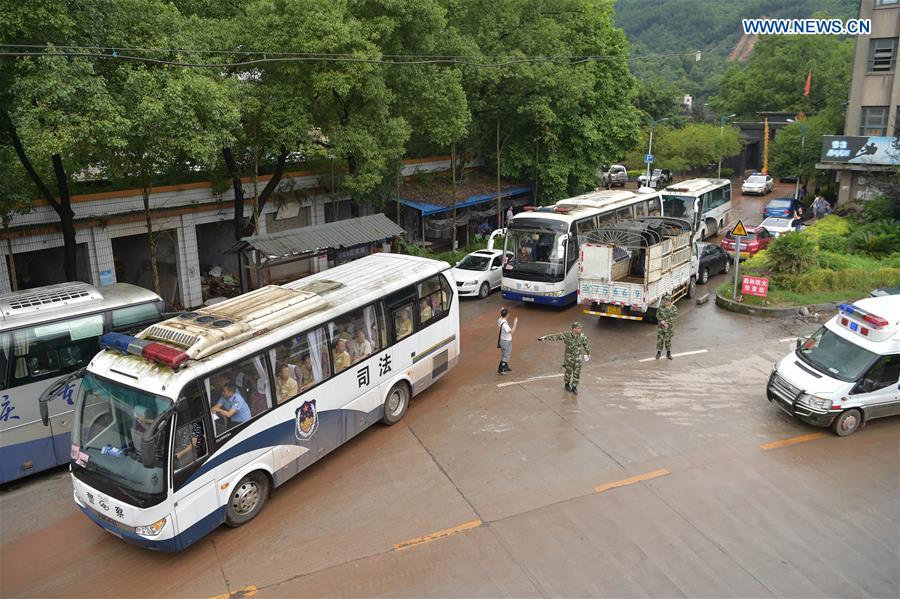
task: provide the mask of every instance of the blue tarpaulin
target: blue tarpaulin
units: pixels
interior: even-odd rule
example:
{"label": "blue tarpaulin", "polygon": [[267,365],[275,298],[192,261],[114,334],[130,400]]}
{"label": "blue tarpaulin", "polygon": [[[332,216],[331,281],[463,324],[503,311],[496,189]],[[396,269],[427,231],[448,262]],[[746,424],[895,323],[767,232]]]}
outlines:
{"label": "blue tarpaulin", "polygon": [[[421,212],[423,216],[427,216],[444,212],[448,212],[453,210],[453,206],[443,206],[410,200],[400,198],[400,203]],[[471,196],[457,203],[455,208],[459,209],[493,201],[497,199],[497,192],[485,195]],[[500,198],[509,198],[516,197],[530,193],[531,189],[526,187],[505,190],[500,193]]]}

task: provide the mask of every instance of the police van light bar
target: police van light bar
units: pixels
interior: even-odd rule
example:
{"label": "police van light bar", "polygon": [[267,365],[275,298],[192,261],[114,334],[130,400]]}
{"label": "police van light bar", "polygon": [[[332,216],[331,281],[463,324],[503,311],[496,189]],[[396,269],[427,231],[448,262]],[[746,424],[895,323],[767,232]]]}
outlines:
{"label": "police van light bar", "polygon": [[172,347],[159,343],[139,339],[133,336],[113,332],[109,332],[100,337],[99,344],[102,349],[114,349],[124,354],[135,355],[172,368],[177,368],[189,359],[188,355],[184,352]]}
{"label": "police van light bar", "polygon": [[861,319],[870,324],[875,328],[885,327],[889,325],[889,321],[879,316],[873,314],[858,307],[851,304],[841,304],[838,309],[844,314],[856,316]]}

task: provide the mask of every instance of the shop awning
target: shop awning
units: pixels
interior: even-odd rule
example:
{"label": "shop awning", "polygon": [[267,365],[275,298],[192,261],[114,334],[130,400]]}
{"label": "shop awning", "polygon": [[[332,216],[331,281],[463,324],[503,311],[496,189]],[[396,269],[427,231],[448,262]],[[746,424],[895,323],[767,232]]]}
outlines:
{"label": "shop awning", "polygon": [[265,234],[245,237],[229,251],[234,252],[252,248],[271,258],[292,256],[313,253],[328,249],[338,249],[373,243],[404,234],[404,230],[382,213]]}
{"label": "shop awning", "polygon": [[[399,202],[403,205],[421,212],[423,216],[427,216],[444,212],[448,212],[453,210],[453,206],[444,206],[400,198]],[[471,196],[457,203],[456,206],[457,210],[463,208],[485,203],[496,201],[498,194],[495,192],[490,194]],[[522,187],[505,190],[499,193],[501,198],[509,198],[518,197],[530,193],[531,189],[527,187]]]}

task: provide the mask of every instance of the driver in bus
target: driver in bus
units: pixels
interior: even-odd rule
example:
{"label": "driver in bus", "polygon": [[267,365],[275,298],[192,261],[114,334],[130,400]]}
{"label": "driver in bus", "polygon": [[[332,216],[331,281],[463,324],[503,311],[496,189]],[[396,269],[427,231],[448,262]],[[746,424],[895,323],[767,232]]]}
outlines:
{"label": "driver in bus", "polygon": [[222,394],[216,403],[211,409],[213,416],[220,414],[229,419],[233,423],[242,423],[251,419],[251,413],[248,404],[237,389],[234,383],[229,381],[223,385]]}
{"label": "driver in bus", "polygon": [[413,327],[410,308],[406,307],[399,312],[396,324],[397,334],[397,339],[404,338],[412,333]]}

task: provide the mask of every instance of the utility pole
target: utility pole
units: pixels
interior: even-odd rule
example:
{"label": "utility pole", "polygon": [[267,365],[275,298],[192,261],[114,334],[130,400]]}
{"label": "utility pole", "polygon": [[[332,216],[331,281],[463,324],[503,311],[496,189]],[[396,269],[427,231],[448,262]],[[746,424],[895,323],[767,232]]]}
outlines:
{"label": "utility pole", "polygon": [[[651,119],[651,124],[649,137],[648,150],[647,155],[652,157],[652,148],[653,132],[656,125],[661,122],[668,120],[668,117],[665,117],[657,120]],[[651,163],[647,160],[646,173],[646,186],[650,188],[651,178],[651,173],[650,169]]]}

